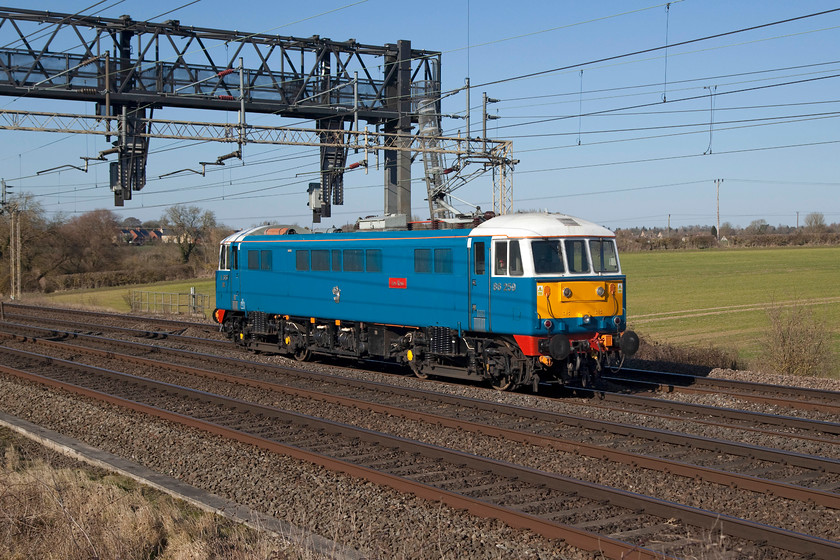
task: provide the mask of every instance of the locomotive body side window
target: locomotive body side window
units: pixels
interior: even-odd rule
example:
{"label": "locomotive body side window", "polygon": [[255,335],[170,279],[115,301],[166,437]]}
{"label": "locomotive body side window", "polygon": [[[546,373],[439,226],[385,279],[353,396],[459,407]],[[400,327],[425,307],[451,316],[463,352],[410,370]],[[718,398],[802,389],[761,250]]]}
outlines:
{"label": "locomotive body side window", "polygon": [[508,257],[507,253],[508,245],[507,241],[496,241],[494,245],[495,250],[494,265],[494,275],[507,275],[508,263]]}
{"label": "locomotive body side window", "polygon": [[360,249],[345,249],[343,255],[344,267],[344,271],[359,272],[364,272],[364,250]]}
{"label": "locomotive body side window", "polygon": [[589,263],[587,258],[585,241],[581,239],[567,239],[565,242],[565,247],[568,270],[571,273],[586,273],[590,271]]}
{"label": "locomotive body side window", "polygon": [[307,271],[310,269],[309,252],[308,250],[295,250],[296,271]]}
{"label": "locomotive body side window", "polygon": [[330,270],[330,251],[328,250],[313,249],[311,252],[311,266],[313,271],[326,271]]}
{"label": "locomotive body side window", "polygon": [[332,271],[342,271],[342,251],[335,248],[332,252]]}
{"label": "locomotive body side window", "polygon": [[414,271],[417,273],[432,273],[432,253],[431,249],[414,249]]}
{"label": "locomotive body side window", "polygon": [[434,249],[434,269],[435,273],[452,274],[452,250],[448,248],[441,249]]}
{"label": "locomotive body side window", "polygon": [[250,270],[260,270],[260,251],[256,250],[249,250],[247,253],[247,268]]}
{"label": "locomotive body side window", "polygon": [[367,249],[366,252],[366,268],[367,272],[382,272],[382,251],[379,249]]}
{"label": "locomotive body side window", "polygon": [[485,256],[485,242],[476,242],[474,245],[474,271],[475,275],[484,275],[486,267]]}
{"label": "locomotive body side window", "polygon": [[239,267],[238,258],[239,250],[238,252],[238,247],[232,245],[231,248],[231,268],[234,269],[238,269]]}
{"label": "locomotive body side window", "polygon": [[268,271],[272,270],[272,251],[268,250],[261,250],[260,253],[260,266],[261,270]]}
{"label": "locomotive body side window", "polygon": [[599,273],[617,273],[619,270],[618,261],[614,241],[603,239],[593,239],[589,241],[590,254],[592,259],[594,272]]}
{"label": "locomotive body side window", "polygon": [[565,272],[565,267],[563,261],[561,244],[560,240],[552,239],[536,240],[532,242],[531,247],[534,263],[534,269],[537,274],[561,274]]}
{"label": "locomotive body side window", "polygon": [[513,240],[509,242],[509,274],[512,276],[522,276],[524,272],[519,242],[518,240]]}

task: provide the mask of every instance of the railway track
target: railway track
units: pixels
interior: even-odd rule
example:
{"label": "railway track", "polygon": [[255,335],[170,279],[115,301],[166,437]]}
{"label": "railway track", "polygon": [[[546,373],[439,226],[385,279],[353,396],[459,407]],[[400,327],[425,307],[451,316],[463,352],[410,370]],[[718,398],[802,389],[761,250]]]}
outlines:
{"label": "railway track", "polygon": [[39,317],[60,320],[70,315],[76,318],[82,317],[103,320],[107,323],[125,324],[127,322],[136,322],[141,321],[146,324],[156,325],[158,330],[166,332],[173,332],[188,329],[198,329],[210,333],[218,333],[218,325],[195,317],[190,320],[177,320],[160,317],[142,317],[110,312],[48,307],[18,303],[0,302],[0,320],[6,320],[7,314],[9,318],[24,317],[35,318]]}
{"label": "railway track", "polygon": [[[626,468],[674,474],[761,495],[772,495],[834,511],[838,508],[838,458],[796,451],[801,448],[838,449],[837,423],[798,417],[794,433],[785,435],[791,448],[776,448],[586,417],[456,396],[348,378],[163,347],[170,342],[199,348],[205,344],[198,338],[170,338],[170,333],[121,328],[114,333],[148,340],[136,342],[10,323],[6,322],[0,324],[7,332],[3,346],[38,344],[51,347],[50,355],[70,354],[75,362],[85,361],[86,347],[99,347],[99,359],[106,359],[124,371],[132,360],[144,373],[169,371],[155,376],[179,386],[187,377],[197,379],[189,384],[217,393],[226,392],[219,384],[253,387],[255,395],[268,391],[283,395],[282,403],[310,412],[296,412],[304,416],[326,416],[324,402],[331,407],[352,408],[365,414],[435,425],[451,431],[464,431],[517,444],[550,449],[552,453],[563,454],[563,464],[575,457],[607,460]],[[625,511],[605,517],[627,521],[628,529],[586,525],[591,519],[561,518],[562,525],[618,541],[617,546],[648,546],[657,534],[672,530],[668,521],[634,518]],[[745,526],[729,525],[736,552],[786,558],[793,553],[822,555],[825,550],[815,550],[812,542],[802,549],[788,541],[798,528],[776,528],[791,535],[745,541],[743,537],[752,533]],[[777,438],[787,422],[783,416],[774,421],[757,421],[762,415],[733,411],[744,415],[735,428],[728,419],[728,430],[746,431]],[[617,404],[621,398],[656,400],[636,395],[601,395],[602,401],[570,401],[563,405],[583,412],[595,408],[621,413],[628,404]],[[692,537],[678,538],[669,544],[658,543],[650,551],[685,556],[684,547],[698,546],[696,527],[685,529]],[[669,408],[673,403],[663,399],[651,418],[698,425],[697,418]],[[569,480],[577,479],[552,473],[550,466],[524,461],[522,467]],[[838,538],[834,534],[809,536],[822,546],[836,547]],[[707,411],[693,413],[705,415],[706,427],[722,428]],[[652,514],[651,506],[631,506],[646,515]],[[540,511],[544,508],[538,499],[527,503]],[[100,330],[85,324],[75,326],[75,330]],[[223,371],[236,371],[234,378],[224,379]],[[557,493],[553,504],[569,503]],[[579,506],[594,516],[594,506]],[[672,512],[666,515],[685,518],[686,514]],[[511,464],[505,457],[490,460]],[[437,477],[454,466],[437,470]],[[530,498],[532,487],[522,489]],[[604,508],[620,506],[609,501]],[[545,486],[561,493],[561,487]],[[528,396],[528,401],[546,401]],[[593,481],[576,481],[585,485]]]}
{"label": "railway track", "polygon": [[730,537],[730,547],[739,553],[768,555],[767,547],[779,549],[779,554],[813,554],[826,559],[840,554],[840,543],[649,497],[450,449],[184,387],[19,350],[2,349],[8,365],[2,367],[2,372],[64,389],[308,461],[407,492],[486,516],[591,550],[602,550],[612,557],[654,558],[664,554],[679,558],[704,545],[699,538],[704,529],[717,525]]}
{"label": "railway track", "polygon": [[[169,370],[176,374],[168,379],[177,380],[177,373],[257,388],[316,401],[344,405],[401,418],[420,421],[525,443],[728,485],[840,509],[840,460],[762,448],[755,446],[578,417],[531,408],[512,406],[418,390],[269,366],[247,365],[260,375],[227,374],[220,371],[241,368],[244,364],[235,360],[174,350],[165,350],[147,345],[76,334],[75,341],[87,340],[104,348],[100,350],[48,340],[33,340],[41,345],[65,351],[77,361],[80,353],[113,361],[117,364],[134,363],[158,371]],[[685,453],[692,450],[692,464],[668,458]],[[187,364],[205,364],[219,360],[217,372]],[[840,441],[811,438],[813,442],[823,445],[840,445]],[[748,466],[749,471],[738,473],[730,464]],[[574,440],[567,436],[570,427],[577,428]],[[148,358],[152,354],[165,357],[167,361]],[[758,471],[761,461],[761,478],[749,473]],[[132,353],[116,353],[118,346]],[[644,453],[626,450],[644,447]],[[18,340],[27,341],[27,337],[18,335]],[[170,360],[176,360],[183,365],[173,365]],[[798,484],[791,484],[787,479],[795,479]],[[601,439],[600,445],[590,442]]]}
{"label": "railway track", "polygon": [[840,392],[742,381],[674,373],[633,369],[624,369],[616,374],[605,376],[606,381],[652,392],[679,393],[714,395],[725,394],[731,397],[774,406],[785,407],[824,412],[833,415],[840,415]]}
{"label": "railway track", "polygon": [[[823,412],[830,418],[836,418],[840,413],[840,391],[828,391],[804,388],[655,371],[632,369],[624,369],[617,374],[604,376],[605,381],[631,390],[649,393],[668,394],[679,393],[712,395],[793,409]],[[15,304],[4,304],[8,311],[3,314],[10,320],[37,320],[40,316],[46,324],[70,329],[107,332],[112,331],[150,338],[175,340],[202,345],[230,347],[231,343],[219,332],[217,325],[210,323],[128,316],[111,313],[72,310]],[[625,391],[615,392],[599,391],[598,395],[601,400],[612,402],[622,402],[633,407],[652,409],[668,407],[675,411],[676,406],[661,404],[661,399],[630,398]],[[162,330],[146,331],[146,335],[137,335],[137,327],[119,327],[122,323],[140,321],[158,326]],[[77,316],[105,319],[107,323],[80,322]],[[191,337],[180,334],[187,329],[196,329],[203,333],[201,337]],[[737,415],[731,414],[725,417],[735,421]],[[768,415],[768,421],[772,422],[776,415]],[[66,314],[72,314],[75,318],[67,319]],[[689,410],[697,407],[685,407],[682,412]]]}
{"label": "railway track", "polygon": [[[650,456],[652,444],[647,444],[645,455],[623,451],[617,435],[634,427],[610,425],[538,411],[452,397],[441,399],[439,394],[383,386],[375,390],[366,383],[280,368],[249,364],[248,369],[262,370],[264,377],[293,377],[315,379],[319,385],[333,385],[333,391],[354,394],[353,399],[305,389],[296,389],[271,382],[243,379],[241,375],[231,376],[114,353],[115,346],[132,347],[139,354],[166,354],[167,361],[179,354],[195,362],[218,362],[220,369],[245,368],[245,362],[152,347],[148,344],[132,343],[76,334],[49,332],[50,336],[75,336],[75,340],[98,341],[110,350],[100,352],[119,364],[134,360],[152,369],[170,368],[184,374],[219,379],[228,376],[228,381],[320,401],[338,403],[388,415],[434,423],[452,428],[456,427],[513,441],[549,447],[558,450],[681,475],[804,501],[836,508],[838,497],[835,493],[749,475],[741,475],[718,468],[702,467],[696,455],[691,462],[678,461]],[[693,439],[681,434],[642,430],[625,433],[624,446],[635,439],[637,446],[646,439],[661,447],[670,439],[672,444],[679,443],[683,450],[705,447],[719,461],[724,449],[734,448],[733,455],[744,465],[753,469],[762,464],[775,464],[767,472],[784,471],[791,477],[791,463],[809,473],[797,472],[792,475],[820,486],[837,487],[837,462],[794,454],[776,453],[735,444]],[[570,425],[591,431],[597,426],[610,444],[594,445],[545,434],[540,432],[566,432]],[[465,410],[483,411],[487,424],[465,418]],[[359,393],[379,393],[375,398],[358,399]],[[524,420],[528,425],[528,431],[504,426],[522,425]],[[74,345],[75,361],[82,349]],[[832,473],[826,478],[818,473],[826,470]],[[435,409],[434,415],[417,411]],[[448,402],[449,412],[440,409]],[[375,405],[375,401],[393,403]],[[535,421],[542,415],[541,426]]]}

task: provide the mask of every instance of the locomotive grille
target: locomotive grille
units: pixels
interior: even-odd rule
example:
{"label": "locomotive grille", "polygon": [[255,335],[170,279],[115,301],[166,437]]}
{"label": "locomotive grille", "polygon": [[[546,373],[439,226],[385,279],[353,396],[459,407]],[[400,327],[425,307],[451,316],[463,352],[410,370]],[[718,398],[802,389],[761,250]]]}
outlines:
{"label": "locomotive grille", "polygon": [[441,355],[454,355],[456,348],[456,339],[455,332],[451,329],[447,327],[429,327],[428,331],[429,341],[429,349],[431,353]]}

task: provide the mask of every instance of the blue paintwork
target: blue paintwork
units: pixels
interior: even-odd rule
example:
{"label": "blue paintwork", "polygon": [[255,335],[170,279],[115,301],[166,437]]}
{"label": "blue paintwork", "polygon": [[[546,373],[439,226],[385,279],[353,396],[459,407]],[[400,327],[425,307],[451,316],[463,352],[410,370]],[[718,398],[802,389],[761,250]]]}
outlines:
{"label": "blue paintwork", "polygon": [[[442,231],[256,236],[247,237],[237,244],[240,255],[239,275],[242,289],[237,299],[235,281],[222,286],[221,276],[229,273],[232,280],[236,271],[217,271],[217,305],[222,308],[299,316],[417,326],[447,326],[457,329],[467,329],[468,314],[467,237],[469,230],[447,230]],[[350,271],[296,271],[295,251],[304,249],[380,249],[382,253],[382,272]],[[453,270],[449,273],[414,273],[414,248],[451,249]],[[247,251],[272,250],[272,271],[242,269],[242,265],[247,265]],[[235,307],[232,303],[225,307],[224,302],[239,302]]]}

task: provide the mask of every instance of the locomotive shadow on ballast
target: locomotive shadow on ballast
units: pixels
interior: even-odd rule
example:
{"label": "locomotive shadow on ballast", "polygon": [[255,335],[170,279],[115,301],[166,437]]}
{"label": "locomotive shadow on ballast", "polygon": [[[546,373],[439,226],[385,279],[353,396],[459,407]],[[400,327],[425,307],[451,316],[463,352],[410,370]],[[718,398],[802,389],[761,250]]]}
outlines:
{"label": "locomotive shadow on ballast", "polygon": [[262,226],[234,233],[221,242],[214,317],[228,337],[245,348],[289,355],[302,362],[321,355],[388,361],[405,365],[420,379],[430,375],[483,381],[502,391],[531,386],[535,392],[540,384],[592,387],[602,372],[616,369],[638,349],[639,338],[626,328],[626,277],[621,271],[614,232],[585,220],[562,214],[531,213],[497,216],[468,229],[302,233],[285,226]]}

